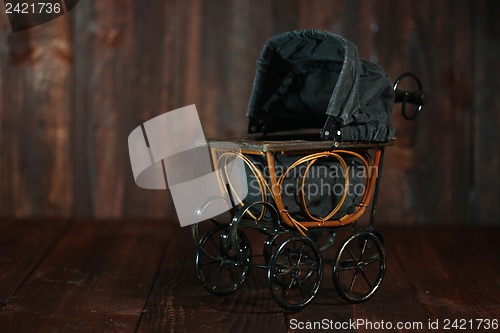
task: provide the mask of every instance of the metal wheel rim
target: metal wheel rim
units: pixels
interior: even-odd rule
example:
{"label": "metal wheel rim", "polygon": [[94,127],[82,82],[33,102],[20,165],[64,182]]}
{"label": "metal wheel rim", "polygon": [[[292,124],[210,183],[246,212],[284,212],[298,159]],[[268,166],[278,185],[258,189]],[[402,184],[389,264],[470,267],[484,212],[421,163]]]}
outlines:
{"label": "metal wheel rim", "polygon": [[[214,227],[207,232],[200,240],[200,248],[196,248],[195,255],[195,264],[197,276],[206,290],[213,294],[220,295],[226,295],[235,291],[246,281],[250,270],[251,256],[251,250],[249,241],[244,234],[240,236],[241,242],[246,242],[247,256],[248,254],[249,260],[243,263],[239,261],[234,253],[230,256],[226,253],[231,250],[226,228]],[[215,248],[220,245],[218,257],[212,256],[205,251],[204,246],[209,240]],[[217,239],[227,243],[227,249],[222,249],[223,246],[215,241],[212,236],[218,232],[221,232],[221,239],[225,233],[226,240]],[[203,268],[210,265],[207,269],[215,269],[215,281],[212,273]],[[203,262],[203,257],[210,260]],[[225,283],[229,279],[232,283]],[[221,283],[227,284],[222,287]]]}
{"label": "metal wheel rim", "polygon": [[[309,303],[315,296],[319,288],[323,274],[323,263],[321,255],[316,245],[311,239],[304,237],[293,237],[284,241],[272,255],[268,265],[268,286],[274,299],[279,305],[288,310],[299,310]],[[303,243],[299,250],[299,254],[297,258],[291,259],[287,247],[292,242]],[[299,301],[293,299],[297,293],[300,293]],[[306,245],[309,249],[308,257],[303,256],[307,253],[305,249]],[[310,267],[309,270],[303,271],[301,267]],[[315,273],[317,278],[311,279]],[[279,281],[282,277],[285,281]],[[306,282],[309,285],[305,286]]]}
{"label": "metal wheel rim", "polygon": [[[347,239],[339,250],[333,268],[333,277],[335,286],[340,296],[345,300],[351,303],[358,303],[366,301],[377,291],[380,286],[385,273],[385,252],[382,243],[377,236],[370,232],[364,231],[353,235]],[[370,244],[377,254],[373,254],[374,251],[367,251]],[[359,251],[354,251],[355,245],[359,247]],[[373,270],[368,273],[367,268]],[[357,292],[360,288],[364,292]],[[344,282],[350,282],[347,286]],[[378,262],[378,270],[376,268]],[[376,271],[375,275],[372,271]]]}

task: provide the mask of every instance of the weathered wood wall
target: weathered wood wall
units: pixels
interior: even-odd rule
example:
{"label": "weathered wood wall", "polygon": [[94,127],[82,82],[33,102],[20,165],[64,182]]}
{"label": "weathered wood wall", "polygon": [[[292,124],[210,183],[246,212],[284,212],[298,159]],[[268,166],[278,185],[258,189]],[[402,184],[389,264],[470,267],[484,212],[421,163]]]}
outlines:
{"label": "weathered wood wall", "polygon": [[170,0],[105,0],[80,2],[68,15],[30,30],[12,34],[4,13],[0,18],[0,217],[32,217],[163,218],[175,212],[168,191],[141,190],[134,183],[128,158],[127,135],[139,124],[166,111],[196,103],[206,137],[243,135],[246,128],[245,110],[254,75],[255,62],[265,41],[273,34],[300,28],[320,28],[342,35],[357,44],[361,57],[378,62],[394,78],[405,70],[418,73],[431,96],[431,102],[416,122],[405,122],[397,111],[392,119],[398,131],[398,145],[388,150],[378,213],[379,223],[418,224],[475,224],[496,223],[500,220],[499,159],[498,139],[500,100],[495,94],[499,90],[500,28],[500,2],[483,0],[421,0],[415,1],[379,0],[366,1],[290,0]]}

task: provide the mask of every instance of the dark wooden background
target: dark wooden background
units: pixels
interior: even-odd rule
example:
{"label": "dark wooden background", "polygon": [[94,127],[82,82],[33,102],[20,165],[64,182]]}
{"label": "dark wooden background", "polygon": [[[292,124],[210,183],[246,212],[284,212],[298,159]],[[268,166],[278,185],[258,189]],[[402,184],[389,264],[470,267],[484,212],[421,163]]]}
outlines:
{"label": "dark wooden background", "polygon": [[165,218],[174,213],[169,191],[140,190],[134,183],[128,158],[127,136],[139,124],[161,113],[190,104],[196,104],[207,137],[244,135],[246,127],[245,111],[254,75],[256,60],[265,41],[273,34],[300,28],[320,28],[342,35],[357,44],[361,57],[380,63],[394,80],[403,71],[417,72],[431,96],[431,102],[416,122],[405,122],[397,111],[392,119],[398,131],[398,144],[388,150],[379,202],[378,224],[496,224],[500,219],[499,148],[500,100],[496,95],[499,90],[500,28],[500,2],[483,0],[420,0],[408,1],[386,0],[361,1],[293,0],[210,0],[146,1],[132,0],[80,1],[70,14],[28,31],[12,34],[5,13],[0,15],[0,216],[13,218],[36,217],[83,218]]}

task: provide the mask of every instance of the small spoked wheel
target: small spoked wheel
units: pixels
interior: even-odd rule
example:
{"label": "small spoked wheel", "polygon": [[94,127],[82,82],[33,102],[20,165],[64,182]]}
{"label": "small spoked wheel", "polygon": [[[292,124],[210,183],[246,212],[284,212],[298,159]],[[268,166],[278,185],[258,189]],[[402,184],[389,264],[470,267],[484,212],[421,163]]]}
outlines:
{"label": "small spoked wheel", "polygon": [[319,288],[323,273],[323,261],[319,250],[315,243],[310,239],[306,237],[292,237],[285,240],[272,255],[268,264],[268,286],[275,301],[284,308],[290,310],[299,310],[309,303],[315,296]]}
{"label": "small spoked wheel", "polygon": [[340,296],[345,300],[351,303],[358,303],[368,300],[376,291],[379,287],[384,276],[385,270],[385,253],[383,245],[381,241],[375,234],[370,231],[362,231],[353,235],[344,242],[337,254],[333,269],[333,277],[335,286]]}
{"label": "small spoked wheel", "polygon": [[[239,256],[232,248],[229,238],[228,227],[216,226],[209,230],[200,240],[200,246],[196,248],[195,257],[195,263],[197,275],[202,284],[205,289],[214,294],[221,295],[226,295],[238,289],[245,281],[248,276],[252,259],[252,255],[250,243],[244,233],[240,232],[239,237]],[[242,255],[247,259],[243,261],[239,259]]]}

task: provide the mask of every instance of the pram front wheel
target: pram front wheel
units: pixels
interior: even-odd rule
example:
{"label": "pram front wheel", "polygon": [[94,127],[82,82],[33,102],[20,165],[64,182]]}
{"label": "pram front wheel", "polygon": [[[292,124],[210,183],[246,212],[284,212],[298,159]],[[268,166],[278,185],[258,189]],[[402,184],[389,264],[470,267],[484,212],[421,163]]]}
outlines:
{"label": "pram front wheel", "polygon": [[290,237],[284,241],[272,255],[268,264],[268,286],[275,301],[284,308],[290,310],[299,310],[309,303],[315,296],[319,288],[323,274],[323,261],[319,250],[315,243],[310,239],[306,237]]}
{"label": "pram front wheel", "polygon": [[[252,255],[250,243],[244,233],[240,233],[239,238],[239,256],[234,250],[229,239],[229,227],[223,226],[215,226],[206,233],[200,240],[200,246],[196,248],[195,257],[195,264],[197,275],[204,288],[211,293],[219,295],[225,295],[235,291],[243,284],[248,276],[252,259]],[[241,254],[246,258],[243,262],[240,258]]]}
{"label": "pram front wheel", "polygon": [[340,296],[345,300],[351,303],[358,303],[368,300],[376,291],[379,287],[384,276],[385,270],[385,252],[382,242],[376,234],[370,231],[361,231],[348,238],[339,249],[333,268],[333,277],[335,286]]}

